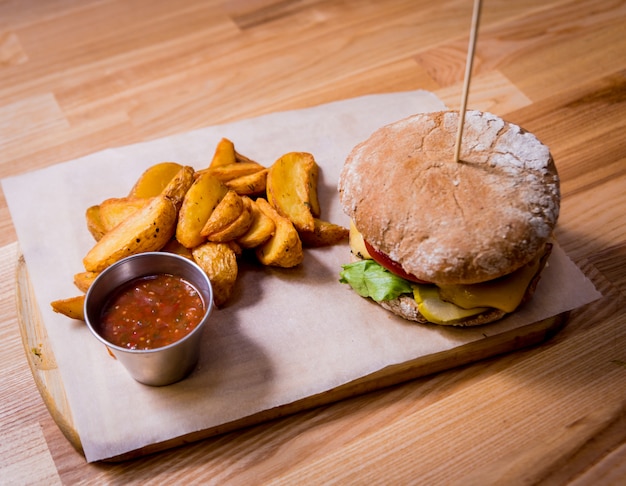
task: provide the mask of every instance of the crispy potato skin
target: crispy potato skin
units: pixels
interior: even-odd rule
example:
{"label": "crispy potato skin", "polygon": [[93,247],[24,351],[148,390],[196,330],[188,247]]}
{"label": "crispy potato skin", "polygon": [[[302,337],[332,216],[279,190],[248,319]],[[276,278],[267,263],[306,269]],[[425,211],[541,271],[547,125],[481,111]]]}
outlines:
{"label": "crispy potato skin", "polygon": [[51,302],[52,309],[56,312],[64,315],[72,319],[84,321],[84,305],[85,295],[78,296],[62,299]]}
{"label": "crispy potato skin", "polygon": [[189,166],[183,166],[163,189],[160,194],[169,198],[173,201],[177,209],[180,210],[182,203],[187,192],[193,183],[195,172],[193,168]]}
{"label": "crispy potato skin", "polygon": [[94,280],[96,279],[100,272],[92,272],[84,271],[86,272],[81,272],[74,275],[74,283],[77,288],[83,292],[86,293],[89,288]]}
{"label": "crispy potato skin", "polygon": [[249,175],[266,170],[263,166],[255,162],[238,162],[226,165],[221,165],[217,167],[211,167],[206,170],[222,182],[226,182],[240,177]]}
{"label": "crispy potato skin", "polygon": [[224,228],[217,232],[212,233],[207,236],[207,241],[226,243],[235,241],[239,237],[243,235],[248,229],[252,223],[252,216],[249,207],[245,206],[237,218]]}
{"label": "crispy potato skin", "polygon": [[225,183],[229,188],[235,190],[239,195],[256,196],[265,194],[268,169],[264,169],[253,173],[237,177],[226,182]]}
{"label": "crispy potato skin", "polygon": [[215,208],[228,191],[228,189],[222,182],[215,178],[208,172],[202,172],[195,180],[187,192],[183,200],[178,216],[178,221],[176,229],[176,239],[184,246],[191,249],[201,244],[206,241],[205,237],[200,234],[202,230]]}
{"label": "crispy potato skin", "polygon": [[100,214],[100,205],[94,205],[87,208],[85,214],[86,222],[88,230],[95,240],[98,241],[102,238],[107,231],[104,226],[101,219]]}
{"label": "crispy potato skin", "polygon": [[145,207],[151,202],[152,198],[122,197],[124,198],[110,198],[103,201],[99,206],[100,218],[105,233],[110,231],[137,211]]}
{"label": "crispy potato skin", "polygon": [[262,211],[259,207],[257,201],[245,197],[243,201],[247,200],[250,208],[252,219],[250,226],[246,232],[237,239],[237,243],[243,248],[253,248],[259,246],[264,243],[274,234],[276,226],[273,220]]}
{"label": "crispy potato skin", "polygon": [[220,308],[230,299],[234,288],[238,273],[238,269],[237,258],[235,252],[229,244],[208,242],[195,247],[192,251],[193,260],[206,272],[212,285],[215,305]]}
{"label": "crispy potato skin", "polygon": [[210,238],[210,236],[223,230],[235,221],[242,213],[244,209],[243,199],[235,191],[229,190],[218,203],[215,208],[211,213],[206,223],[203,227],[200,233],[204,238]]}
{"label": "crispy potato skin", "polygon": [[150,167],[141,175],[129,193],[129,197],[146,198],[154,197],[162,193],[163,190],[172,179],[183,167],[181,164],[174,162],[161,162]]}
{"label": "crispy potato skin", "polygon": [[177,216],[176,206],[170,199],[164,196],[156,196],[149,205],[137,211],[102,237],[92,248],[82,260],[86,271],[99,272],[123,258],[137,253],[160,250],[174,234]]}
{"label": "crispy potato skin", "polygon": [[193,259],[192,254],[190,249],[185,247],[176,240],[176,238],[171,238],[169,242],[161,249],[161,251],[175,254],[189,259]]}
{"label": "crispy potato skin", "polygon": [[236,163],[237,162],[235,149],[234,144],[232,141],[226,138],[222,138],[218,143],[215,150],[213,157],[209,166],[211,168],[215,168],[227,165]]}
{"label": "crispy potato skin", "polygon": [[314,217],[319,216],[320,209],[317,193],[317,188],[319,169],[312,155],[305,152],[291,152],[282,156],[270,167],[267,177],[266,184],[267,200],[282,216],[290,219],[298,231],[314,231]]}
{"label": "crispy potato skin", "polygon": [[209,241],[226,243],[235,240],[244,234],[252,224],[251,201],[248,197],[244,199],[233,190],[229,190],[217,206],[200,233]]}
{"label": "crispy potato skin", "polygon": [[302,242],[305,247],[318,247],[335,245],[349,238],[349,231],[348,229],[330,222],[315,218],[313,231],[305,231],[299,232]]}
{"label": "crispy potato skin", "polygon": [[256,248],[255,252],[258,259],[264,265],[290,268],[298,265],[303,261],[304,255],[301,241],[297,231],[291,221],[287,218],[279,214],[265,199],[259,198],[256,202],[263,213],[274,221],[275,227],[275,232],[266,242]]}

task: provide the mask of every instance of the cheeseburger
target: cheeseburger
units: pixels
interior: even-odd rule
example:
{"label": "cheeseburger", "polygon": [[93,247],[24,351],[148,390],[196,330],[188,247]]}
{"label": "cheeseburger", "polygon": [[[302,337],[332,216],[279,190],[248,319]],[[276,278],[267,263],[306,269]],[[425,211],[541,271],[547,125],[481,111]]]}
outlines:
{"label": "cheeseburger", "polygon": [[338,186],[341,207],[350,218],[350,246],[354,261],[343,266],[339,281],[348,284],[361,296],[373,299],[386,309],[408,320],[442,325],[471,326],[493,322],[514,311],[532,296],[552,248],[552,234],[559,215],[560,199],[559,178],[549,149],[532,134],[490,113],[469,110],[466,114],[459,162],[454,160],[459,113],[452,111],[414,115],[381,128],[351,151],[342,170]]}

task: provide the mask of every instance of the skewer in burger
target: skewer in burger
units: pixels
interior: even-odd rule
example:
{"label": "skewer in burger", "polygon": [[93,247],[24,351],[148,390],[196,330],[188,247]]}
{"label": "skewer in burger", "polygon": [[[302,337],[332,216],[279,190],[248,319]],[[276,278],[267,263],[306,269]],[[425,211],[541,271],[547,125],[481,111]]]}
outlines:
{"label": "skewer in burger", "polygon": [[444,325],[471,326],[493,322],[514,311],[532,297],[552,247],[553,230],[558,220],[560,204],[559,178],[549,149],[532,134],[490,113],[467,111],[459,162],[453,160],[459,112],[446,111],[415,115],[380,128],[351,151],[342,170],[338,187],[342,209],[351,218],[350,243],[353,261],[343,266],[339,281],[349,284],[360,296],[372,299],[391,312],[411,321]]}

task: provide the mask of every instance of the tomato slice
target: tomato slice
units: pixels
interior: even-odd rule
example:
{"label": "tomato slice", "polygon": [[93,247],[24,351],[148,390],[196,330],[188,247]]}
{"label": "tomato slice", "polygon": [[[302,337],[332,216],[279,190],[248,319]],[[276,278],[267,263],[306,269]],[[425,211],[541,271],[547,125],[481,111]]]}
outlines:
{"label": "tomato slice", "polygon": [[365,246],[372,259],[385,268],[400,277],[412,282],[425,284],[430,283],[420,279],[411,274],[407,273],[401,266],[401,265],[390,258],[385,254],[372,247],[368,242],[364,240]]}

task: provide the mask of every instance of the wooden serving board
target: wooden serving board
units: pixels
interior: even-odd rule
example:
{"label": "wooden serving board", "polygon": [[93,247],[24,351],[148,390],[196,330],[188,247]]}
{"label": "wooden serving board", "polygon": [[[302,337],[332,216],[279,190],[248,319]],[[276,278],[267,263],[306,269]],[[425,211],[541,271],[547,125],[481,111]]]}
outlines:
{"label": "wooden serving board", "polygon": [[[124,460],[163,450],[206,438],[354,396],[385,387],[540,343],[550,338],[565,326],[569,312],[565,312],[547,319],[440,352],[422,356],[359,378],[339,387],[281,406],[261,411],[238,420],[177,437],[168,441],[152,444],[110,459],[115,461]],[[16,275],[18,318],[25,353],[37,387],[55,422],[71,444],[82,453],[81,439],[74,424],[72,411],[67,401],[63,382],[37,306],[24,258],[19,256]]]}

